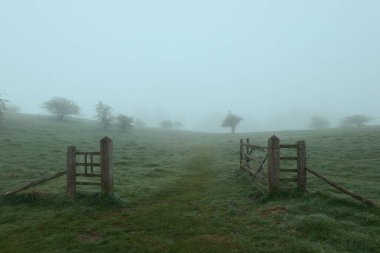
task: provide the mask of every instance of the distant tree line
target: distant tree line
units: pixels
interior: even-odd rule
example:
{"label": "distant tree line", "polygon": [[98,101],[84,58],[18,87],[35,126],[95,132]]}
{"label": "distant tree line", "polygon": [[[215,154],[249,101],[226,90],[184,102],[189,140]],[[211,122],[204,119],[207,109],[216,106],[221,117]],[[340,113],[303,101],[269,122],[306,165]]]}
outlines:
{"label": "distant tree line", "polygon": [[[131,117],[124,114],[120,114],[114,115],[112,107],[100,101],[95,105],[96,117],[104,130],[109,128],[113,125],[117,126],[121,131],[126,132],[134,126],[140,128],[146,126],[145,122],[140,119],[134,119]],[[54,97],[42,103],[41,108],[53,115],[60,121],[62,121],[69,116],[74,115],[80,115],[80,108],[74,101],[61,97]],[[365,115],[357,114],[345,117],[340,122],[339,127],[360,127],[368,125],[375,118]],[[223,127],[231,129],[231,133],[235,133],[237,127],[243,119],[243,118],[229,111],[220,125]],[[3,99],[0,93],[0,122],[4,120],[5,115],[11,113],[17,113],[21,110],[20,106],[9,104],[9,100]],[[310,118],[308,127],[314,129],[326,129],[331,127],[330,122],[322,116],[314,116]],[[159,123],[161,128],[166,129],[181,129],[184,125],[179,121],[173,121],[166,119]]]}
{"label": "distant tree line", "polygon": [[[348,116],[342,119],[339,126],[344,128],[353,127],[360,127],[365,126],[373,120],[374,118],[365,115],[361,115],[357,114],[357,115]],[[318,116],[314,116],[310,118],[310,120],[309,127],[315,129],[323,129],[330,128],[330,124],[329,121],[322,117]]]}
{"label": "distant tree line", "polygon": [[[106,104],[100,101],[95,105],[96,117],[102,125],[104,130],[108,129],[115,120],[117,126],[124,132],[132,128],[133,122],[133,118],[127,116],[123,114],[113,115],[113,108]],[[80,107],[73,101],[60,97],[54,97],[43,103],[42,108],[48,112],[56,117],[59,121],[63,121],[67,116],[80,114]]]}
{"label": "distant tree line", "polygon": [[365,115],[352,115],[354,116],[349,116],[344,118],[341,122],[341,127],[359,127],[367,125],[369,122],[373,120],[373,118]]}

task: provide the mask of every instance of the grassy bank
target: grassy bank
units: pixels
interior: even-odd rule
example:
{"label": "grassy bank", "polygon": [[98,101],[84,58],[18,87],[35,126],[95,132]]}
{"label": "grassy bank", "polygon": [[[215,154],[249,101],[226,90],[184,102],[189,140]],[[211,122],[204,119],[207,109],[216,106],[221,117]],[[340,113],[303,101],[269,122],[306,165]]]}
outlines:
{"label": "grassy bank", "polygon": [[64,177],[7,198],[0,201],[0,252],[379,252],[380,216],[379,209],[366,207],[309,175],[307,186],[309,193],[303,194],[293,191],[283,191],[275,196],[270,196],[258,190],[245,173],[238,169],[238,146],[240,137],[250,137],[252,142],[265,145],[267,138],[274,134],[278,135],[283,142],[293,142],[303,139],[307,144],[309,166],[348,188],[376,201],[380,201],[379,172],[380,158],[379,127],[352,129],[333,129],[321,131],[292,131],[240,134],[208,134],[152,129],[134,129],[128,133],[122,133],[114,129],[103,131],[95,122],[74,119],[58,122],[51,118],[26,115],[12,115],[0,126],[0,192],[19,186],[29,181],[64,169],[66,146],[75,144],[78,150],[89,151],[98,150],[98,141],[106,135],[114,140],[114,160],[115,198],[101,199],[97,193],[100,189],[77,186],[80,193],[75,199],[66,199]]}

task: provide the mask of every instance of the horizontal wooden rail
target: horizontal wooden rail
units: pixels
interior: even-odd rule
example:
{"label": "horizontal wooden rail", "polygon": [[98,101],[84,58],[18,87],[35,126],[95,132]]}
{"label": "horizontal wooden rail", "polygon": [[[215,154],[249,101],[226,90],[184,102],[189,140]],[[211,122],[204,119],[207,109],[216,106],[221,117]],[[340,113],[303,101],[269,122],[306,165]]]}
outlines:
{"label": "horizontal wooden rail", "polygon": [[76,182],[76,185],[87,185],[96,186],[100,186],[101,184],[102,183],[92,182]]}
{"label": "horizontal wooden rail", "polygon": [[254,170],[250,165],[251,164],[245,163],[245,166],[247,169]]}
{"label": "horizontal wooden rail", "polygon": [[245,143],[241,144],[242,147],[246,147],[261,151],[267,151],[268,148],[266,147],[256,145],[252,144],[243,144]]}
{"label": "horizontal wooden rail", "polygon": [[40,184],[56,178],[66,174],[66,171],[62,171],[53,175],[42,178],[31,182],[26,185],[16,189],[0,194],[0,197],[3,197],[8,196],[13,194],[24,190],[29,188]]}
{"label": "horizontal wooden rail", "polygon": [[366,198],[351,191],[329,180],[329,179],[322,175],[308,168],[305,169],[310,172],[312,174],[321,179],[330,185],[348,195],[358,200],[367,205],[372,206],[377,206],[375,202]]}
{"label": "horizontal wooden rail", "polygon": [[100,155],[100,152],[76,152],[76,155]]}
{"label": "horizontal wooden rail", "polygon": [[296,144],[280,144],[279,147],[282,148],[296,148],[299,146]]}
{"label": "horizontal wooden rail", "polygon": [[76,166],[90,166],[88,167],[92,166],[96,167],[100,167],[100,163],[76,163]]}
{"label": "horizontal wooden rail", "polygon": [[253,167],[247,163],[245,163],[243,167],[247,172],[253,176],[254,176],[253,181],[254,179],[261,170],[263,166],[263,164],[264,164],[267,157],[267,154],[262,161],[261,160],[260,164],[258,168]]}
{"label": "horizontal wooden rail", "polygon": [[[270,193],[278,191],[279,187],[279,182],[296,182],[298,187],[302,191],[306,191],[306,152],[305,141],[298,141],[293,144],[280,144],[280,139],[274,135],[268,139],[268,144],[266,147],[250,144],[250,139],[247,137],[245,144],[243,139],[240,139],[240,167],[246,169],[251,174],[253,174],[253,179],[263,167],[264,162],[268,159],[266,176],[268,180],[268,190]],[[295,149],[296,154],[292,154],[285,152],[281,157],[281,149]],[[297,168],[295,169],[289,168],[286,161],[292,161],[296,162]],[[263,159],[262,155],[258,155],[257,150],[265,151],[266,155]],[[280,178],[281,173],[289,173],[287,178]],[[286,168],[282,169],[281,163],[284,163]],[[256,168],[258,163],[260,165],[256,171]],[[289,174],[293,172],[293,175]]]}
{"label": "horizontal wooden rail", "polygon": [[259,164],[261,164],[262,160],[255,156],[246,154],[247,153],[243,153],[243,156],[245,159],[249,158],[247,159],[252,160],[258,163]]}
{"label": "horizontal wooden rail", "polygon": [[76,176],[92,177],[101,177],[101,175],[99,174],[95,174],[87,173],[89,174],[81,173],[77,173]]}

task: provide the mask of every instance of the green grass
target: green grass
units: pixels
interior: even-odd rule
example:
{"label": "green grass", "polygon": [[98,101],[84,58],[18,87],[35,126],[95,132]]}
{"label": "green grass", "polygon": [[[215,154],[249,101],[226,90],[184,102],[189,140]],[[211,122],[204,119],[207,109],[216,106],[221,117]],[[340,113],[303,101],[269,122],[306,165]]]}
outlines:
{"label": "green grass", "polygon": [[272,134],[277,134],[283,143],[292,143],[298,140],[307,141],[308,166],[350,189],[378,202],[380,201],[379,145],[380,127],[370,127],[354,129],[333,129],[321,131],[292,131],[240,134],[210,134],[152,129],[134,129],[128,133],[121,133],[115,129],[104,131],[94,122],[71,118],[61,123],[49,117],[24,115],[9,115],[0,126],[0,192],[17,187],[32,180],[64,169],[66,146],[75,144],[80,151],[98,151],[99,141],[105,134],[114,140],[114,163],[115,197],[104,199],[100,197],[98,188],[78,186],[79,193],[73,200],[65,197],[65,176],[4,199],[0,201],[0,252],[214,252],[380,252],[380,209],[366,207],[310,175],[307,182],[308,194],[284,190],[276,195],[270,195],[258,190],[246,174],[239,170],[239,137],[250,137],[252,143],[264,145]]}

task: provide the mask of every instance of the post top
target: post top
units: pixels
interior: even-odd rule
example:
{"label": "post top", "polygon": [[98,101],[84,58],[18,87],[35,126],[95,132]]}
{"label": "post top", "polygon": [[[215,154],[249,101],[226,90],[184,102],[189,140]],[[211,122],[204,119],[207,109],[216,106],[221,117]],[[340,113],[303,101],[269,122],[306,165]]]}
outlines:
{"label": "post top", "polygon": [[279,140],[279,138],[275,135],[273,135],[269,138],[275,140]]}
{"label": "post top", "polygon": [[101,141],[111,141],[113,140],[106,136],[102,138]]}

